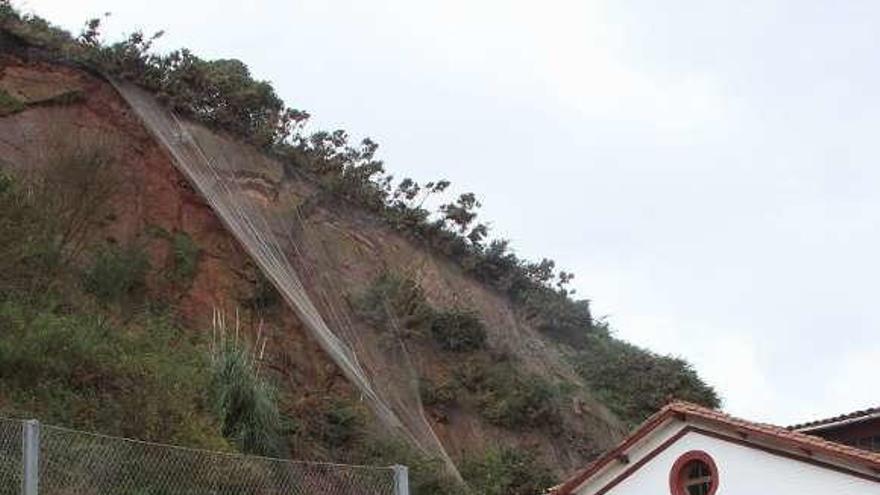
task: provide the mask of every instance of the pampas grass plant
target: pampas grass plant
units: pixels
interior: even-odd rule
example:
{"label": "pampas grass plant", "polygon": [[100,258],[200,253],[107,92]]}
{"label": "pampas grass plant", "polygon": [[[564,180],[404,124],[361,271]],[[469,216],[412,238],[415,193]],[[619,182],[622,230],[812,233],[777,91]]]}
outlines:
{"label": "pampas grass plant", "polygon": [[211,404],[215,413],[220,420],[224,436],[233,441],[245,453],[276,457],[285,457],[283,443],[281,439],[281,417],[276,402],[277,390],[261,372],[259,364],[265,351],[266,341],[262,337],[262,324],[254,345],[241,335],[240,323],[236,313],[234,328],[230,329],[224,314],[215,308],[213,322],[213,338],[211,352]]}

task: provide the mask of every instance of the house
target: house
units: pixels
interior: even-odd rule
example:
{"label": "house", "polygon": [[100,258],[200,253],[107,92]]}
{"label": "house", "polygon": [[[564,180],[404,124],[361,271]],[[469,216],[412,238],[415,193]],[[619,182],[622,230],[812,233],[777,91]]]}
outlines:
{"label": "house", "polygon": [[786,495],[811,495],[880,494],[880,453],[870,452],[791,429],[743,420],[695,404],[676,402],[668,405],[647,420],[620,444],[568,480],[549,491],[554,495],[744,495],[763,494]]}
{"label": "house", "polygon": [[798,432],[820,437],[828,440],[880,453],[880,407],[855,412],[835,417],[792,426],[788,429]]}

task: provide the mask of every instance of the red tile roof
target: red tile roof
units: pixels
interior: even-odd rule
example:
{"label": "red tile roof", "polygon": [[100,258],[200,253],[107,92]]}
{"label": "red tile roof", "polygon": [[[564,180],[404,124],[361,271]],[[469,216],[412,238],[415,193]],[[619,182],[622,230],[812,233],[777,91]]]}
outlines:
{"label": "red tile roof", "polygon": [[748,421],[730,416],[719,411],[686,402],[674,402],[667,405],[644,422],[616,447],[605,454],[568,480],[550,491],[553,495],[569,495],[576,488],[608,464],[626,453],[629,448],[671,417],[680,416],[687,418],[694,418],[717,425],[729,427],[741,432],[791,447],[822,454],[842,461],[854,463],[880,472],[880,453],[875,453],[836,443],[778,426]]}
{"label": "red tile roof", "polygon": [[857,422],[861,420],[865,420],[880,416],[880,407],[875,407],[833,417],[789,426],[788,429],[797,431],[819,429],[836,423],[845,422]]}

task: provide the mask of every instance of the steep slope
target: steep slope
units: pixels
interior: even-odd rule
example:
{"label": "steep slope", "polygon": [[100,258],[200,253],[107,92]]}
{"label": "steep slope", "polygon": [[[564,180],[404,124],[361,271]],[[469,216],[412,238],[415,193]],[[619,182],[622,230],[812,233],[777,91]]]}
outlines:
{"label": "steep slope", "polygon": [[[141,237],[150,229],[187,233],[202,252],[191,286],[180,294],[176,304],[181,314],[196,325],[207,329],[213,307],[233,307],[250,298],[257,275],[253,264],[206,204],[188,185],[166,152],[153,140],[110,84],[70,68],[5,59],[1,88],[22,98],[28,108],[0,120],[0,155],[9,166],[39,163],[45,150],[53,148],[59,136],[74,132],[84,136],[99,136],[115,149],[124,188],[113,205],[115,218],[104,234],[122,245]],[[418,247],[370,217],[342,204],[334,211],[321,207],[314,208],[297,229],[310,231],[308,250],[302,253],[303,263],[314,267],[314,277],[337,280],[351,297],[363,292],[381,273],[399,272],[419,282],[430,305],[443,308],[465,303],[478,312],[486,327],[490,352],[517,356],[517,367],[587,390],[558,349],[520,319],[505,298],[461,273],[456,266]],[[565,414],[570,433],[583,443],[560,442],[538,432],[515,433],[485,424],[474,411],[458,409],[435,415],[438,434],[452,452],[482,451],[500,441],[523,441],[544,452],[553,465],[568,469],[583,461],[583,457],[609,446],[621,429],[611,415],[596,404],[586,407],[587,399],[573,400]],[[285,375],[304,374],[295,387],[347,387],[339,373],[326,373],[331,364],[302,331],[298,319],[289,311],[283,311],[278,320],[266,320],[266,326],[273,329],[273,360]],[[309,181],[281,177],[278,167],[269,167],[264,161],[247,163],[235,179],[262,202],[299,204],[318,191]],[[460,355],[439,353],[427,342],[411,342],[410,353],[421,375],[440,382],[461,365]],[[171,254],[169,244],[160,238],[152,241],[149,250],[155,266],[164,266]],[[80,95],[57,104],[27,93],[36,86],[47,95],[72,94]],[[227,147],[243,146],[215,135]]]}
{"label": "steep slope", "polygon": [[[276,161],[229,134],[183,118],[180,124],[210,163],[226,162],[220,175],[228,197],[237,198],[251,211],[268,212],[271,224],[257,227],[288,244],[283,252],[321,317],[351,350],[373,386],[396,410],[407,411],[423,420],[458,465],[466,465],[499,445],[533,453],[559,477],[613,444],[634,418],[611,401],[616,391],[666,393],[657,383],[688,368],[597,334],[592,337],[596,351],[572,348],[539,331],[540,322],[500,291],[475,278],[455,262],[349,202],[327,194],[308,172]],[[263,361],[281,387],[284,413],[309,428],[316,411],[344,431],[323,429],[315,435],[292,432],[289,439],[296,456],[330,455],[337,460],[362,460],[361,454],[347,447],[359,436],[348,430],[382,431],[393,423],[351,419],[349,412],[359,417],[364,392],[317,337],[302,312],[278,302],[266,280],[273,282],[291,302],[281,281],[229,221],[192,174],[181,173],[181,159],[173,153],[173,141],[183,138],[172,133],[170,140],[157,139],[160,130],[101,76],[7,40],[0,64],[0,167],[24,176],[42,167],[71,142],[98,146],[111,155],[114,166],[107,171],[117,184],[109,213],[89,242],[119,245],[144,244],[153,270],[148,274],[148,288],[192,329],[209,329],[214,307],[238,314],[246,332],[268,336]],[[194,252],[185,280],[169,279],[167,272],[180,264],[180,251]],[[694,389],[688,375],[668,391],[683,395]],[[604,356],[602,368],[583,358]],[[599,368],[611,379],[604,381],[590,374]],[[633,368],[620,347],[635,355]],[[327,453],[318,438],[338,449]],[[607,407],[628,414],[623,421]],[[616,378],[629,382],[622,388],[613,383]],[[351,404],[338,413],[334,404]],[[480,332],[463,332],[475,326]]]}

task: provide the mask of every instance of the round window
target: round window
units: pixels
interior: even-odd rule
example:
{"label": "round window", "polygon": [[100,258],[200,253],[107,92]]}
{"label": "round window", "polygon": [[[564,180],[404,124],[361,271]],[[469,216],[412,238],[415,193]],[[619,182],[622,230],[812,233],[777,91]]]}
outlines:
{"label": "round window", "polygon": [[691,451],[678,458],[670,473],[670,490],[672,495],[714,495],[719,485],[717,467],[709,455],[701,451]]}

